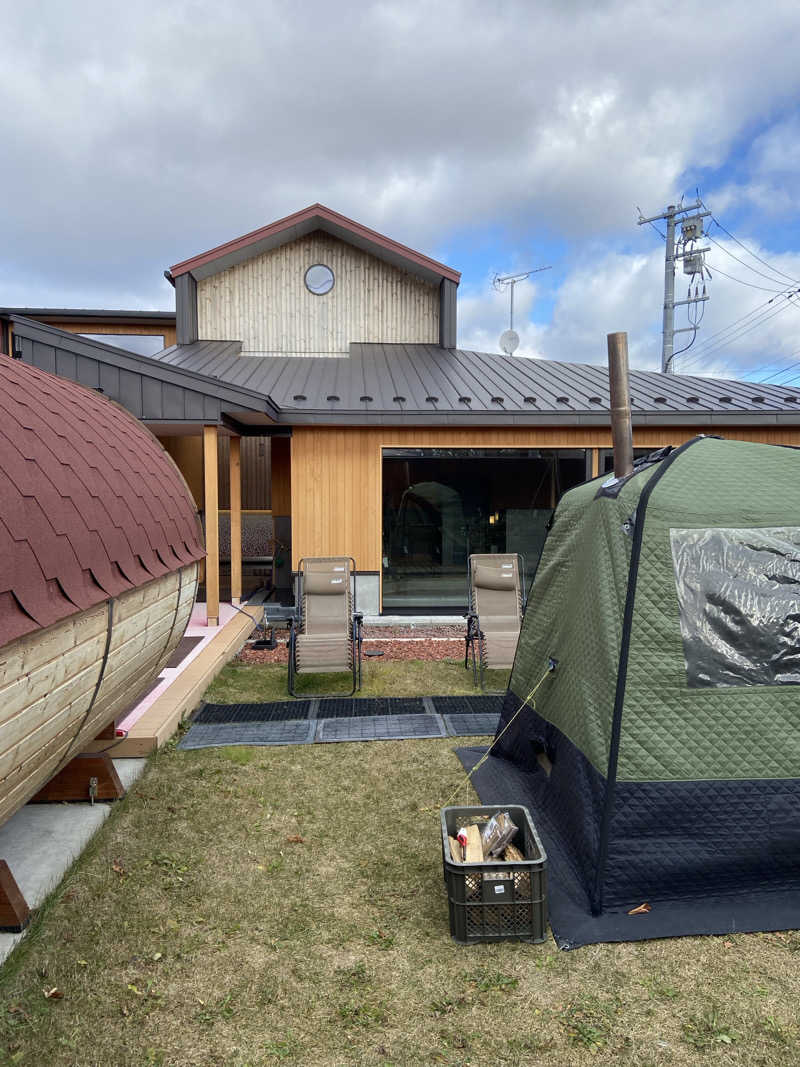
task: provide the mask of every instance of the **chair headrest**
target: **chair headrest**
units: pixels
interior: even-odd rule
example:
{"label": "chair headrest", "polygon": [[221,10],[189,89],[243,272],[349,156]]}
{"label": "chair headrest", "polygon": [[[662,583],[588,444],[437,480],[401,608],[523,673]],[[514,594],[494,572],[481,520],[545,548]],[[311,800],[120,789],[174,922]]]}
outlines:
{"label": "chair headrest", "polygon": [[314,571],[304,573],[303,582],[303,590],[306,595],[344,595],[347,591],[347,574],[322,573]]}
{"label": "chair headrest", "polygon": [[515,590],[515,572],[513,566],[508,566],[499,568],[480,564],[476,564],[474,572],[474,584],[476,588],[483,588],[495,590]]}

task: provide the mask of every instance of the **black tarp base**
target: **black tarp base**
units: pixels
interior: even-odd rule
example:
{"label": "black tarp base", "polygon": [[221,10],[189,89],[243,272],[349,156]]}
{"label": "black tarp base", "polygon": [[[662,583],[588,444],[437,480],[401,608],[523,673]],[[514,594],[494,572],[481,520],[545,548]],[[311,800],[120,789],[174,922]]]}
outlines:
{"label": "black tarp base", "polygon": [[[606,909],[601,915],[592,915],[585,896],[559,849],[558,840],[539,811],[530,787],[530,774],[501,758],[491,756],[471,779],[482,804],[520,804],[529,808],[547,854],[548,890],[548,910],[552,933],[559,948],[566,950],[597,943],[633,941],[682,936],[725,935],[745,932],[790,930],[800,927],[800,892],[766,892],[716,898],[712,896],[664,901],[649,900],[651,911],[631,916],[627,912],[645,901],[632,901],[623,908]],[[456,748],[456,755],[469,773],[486,752],[484,747]]]}

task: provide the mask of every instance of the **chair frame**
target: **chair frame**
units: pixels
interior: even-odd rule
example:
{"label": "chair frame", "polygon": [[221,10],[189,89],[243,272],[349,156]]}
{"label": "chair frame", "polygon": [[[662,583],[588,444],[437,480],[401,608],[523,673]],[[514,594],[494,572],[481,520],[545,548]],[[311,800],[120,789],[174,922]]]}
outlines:
{"label": "chair frame", "polygon": [[[469,669],[470,651],[472,659],[473,684],[477,687],[480,681],[481,691],[485,693],[484,641],[485,636],[479,625],[479,614],[473,610],[474,602],[472,555],[468,559],[468,594],[470,610],[464,615],[467,625],[465,640],[465,653],[464,668]],[[518,562],[518,571],[520,586],[521,616],[524,616],[527,603],[527,590],[525,564],[525,557],[520,553],[502,553],[498,555],[516,555]],[[479,553],[474,555],[484,555]]]}
{"label": "chair frame", "polygon": [[288,691],[291,696],[296,697],[295,683],[298,672],[296,664],[297,638],[303,627],[303,598],[302,585],[304,578],[306,562],[317,562],[321,559],[348,559],[352,567],[349,577],[353,578],[352,587],[351,632],[352,648],[352,674],[353,684],[349,694],[314,694],[314,699],[327,696],[352,696],[356,691],[361,689],[362,677],[363,613],[357,612],[356,589],[356,580],[357,572],[354,557],[305,557],[299,561],[295,582],[295,597],[296,611],[290,622],[290,630],[288,643]]}

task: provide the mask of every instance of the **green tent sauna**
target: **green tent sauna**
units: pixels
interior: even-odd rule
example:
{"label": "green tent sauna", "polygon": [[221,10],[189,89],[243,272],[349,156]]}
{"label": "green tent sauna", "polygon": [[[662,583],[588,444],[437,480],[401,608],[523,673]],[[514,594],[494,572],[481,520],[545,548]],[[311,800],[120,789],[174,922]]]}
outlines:
{"label": "green tent sauna", "polygon": [[[702,437],[645,458],[626,479],[596,479],[565,493],[556,510],[530,596],[492,758],[475,780],[483,801],[529,803],[545,838],[554,886],[553,927],[563,943],[800,927],[800,449]],[[535,698],[519,708],[543,677]],[[646,902],[652,910],[628,913]]]}

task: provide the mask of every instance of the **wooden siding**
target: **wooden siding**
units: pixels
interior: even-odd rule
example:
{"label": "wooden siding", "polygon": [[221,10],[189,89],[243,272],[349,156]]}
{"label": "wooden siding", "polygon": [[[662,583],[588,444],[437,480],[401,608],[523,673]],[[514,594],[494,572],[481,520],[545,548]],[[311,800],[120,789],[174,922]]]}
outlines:
{"label": "wooden siding", "polygon": [[[246,510],[265,510],[270,508],[270,483],[271,479],[270,438],[266,436],[248,436],[240,438],[241,476],[241,507]],[[219,507],[227,510],[230,506],[230,438],[221,436],[219,440],[218,468],[219,472]]]}
{"label": "wooden siding", "polygon": [[[439,289],[319,230],[301,238],[197,282],[199,337],[211,340],[242,340],[244,353],[345,355],[350,342],[374,341],[416,343],[439,343]],[[327,295],[317,296],[308,291],[303,282],[306,269],[320,262],[329,266],[335,274],[335,285]]]}
{"label": "wooden siding", "polygon": [[78,322],[71,319],[58,321],[54,320],[48,320],[48,325],[67,332],[79,334],[87,334],[95,336],[109,335],[109,344],[114,344],[113,335],[142,336],[164,336],[164,348],[176,344],[176,329],[175,325],[167,323],[163,325],[138,325],[126,324],[118,325],[99,322]]}
{"label": "wooden siding", "polygon": [[[242,507],[247,510],[268,510],[270,506],[270,438],[266,436],[241,437]],[[187,482],[198,509],[202,511],[204,502],[202,437],[198,434],[159,438],[161,443],[175,461]],[[230,507],[229,456],[229,440],[227,436],[220,435],[218,449],[219,495],[219,507],[224,510]]]}
{"label": "wooden siding", "polygon": [[108,630],[108,604],[102,604],[19,639],[0,650],[0,821],[1,824],[53,775],[66,755],[80,753],[99,731],[142,694],[162,670],[182,636],[190,618],[197,585],[197,564],[190,565],[116,597],[107,658],[104,662]]}
{"label": "wooden siding", "polygon": [[[294,568],[303,556],[332,555],[353,555],[359,570],[378,572],[381,568],[382,479],[381,452],[382,447],[468,447],[611,448],[610,429],[554,427],[505,429],[445,428],[329,428],[295,427],[291,441],[292,517],[292,555]],[[729,438],[777,444],[800,445],[800,428],[749,428],[714,429],[715,433]],[[657,447],[667,444],[677,445],[705,430],[701,429],[654,427],[634,430],[634,447]]]}

